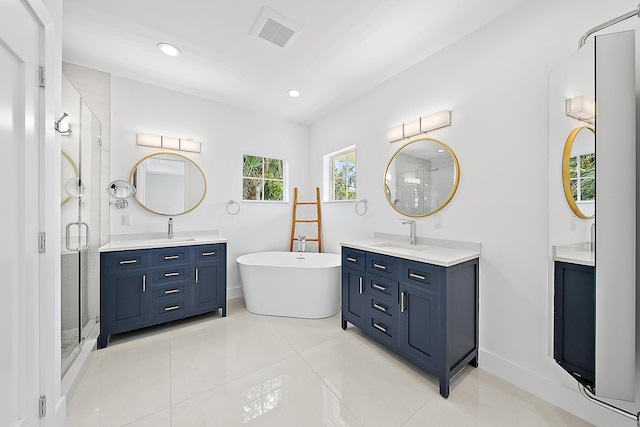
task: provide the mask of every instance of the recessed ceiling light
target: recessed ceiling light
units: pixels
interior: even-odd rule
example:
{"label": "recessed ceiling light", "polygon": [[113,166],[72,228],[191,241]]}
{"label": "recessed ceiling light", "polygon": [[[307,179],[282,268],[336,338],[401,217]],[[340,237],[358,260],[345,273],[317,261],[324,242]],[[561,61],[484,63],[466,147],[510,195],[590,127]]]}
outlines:
{"label": "recessed ceiling light", "polygon": [[173,45],[168,43],[159,43],[157,46],[162,52],[169,56],[179,56],[181,53],[180,49]]}
{"label": "recessed ceiling light", "polygon": [[288,92],[289,96],[294,97],[299,97],[301,92],[295,89],[289,89]]}

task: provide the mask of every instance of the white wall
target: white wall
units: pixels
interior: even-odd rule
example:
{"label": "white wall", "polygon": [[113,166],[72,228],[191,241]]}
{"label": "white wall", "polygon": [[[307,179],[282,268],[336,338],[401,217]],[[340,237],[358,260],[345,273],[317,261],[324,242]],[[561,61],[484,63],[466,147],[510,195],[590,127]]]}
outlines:
{"label": "white wall", "polygon": [[[308,127],[261,115],[201,98],[123,78],[112,76],[112,114],[111,179],[128,179],[132,167],[143,157],[158,150],[136,145],[136,133],[145,133],[193,139],[202,142],[202,153],[181,152],[200,166],[207,180],[207,192],[203,203],[194,211],[173,218],[175,232],[207,230],[219,230],[221,235],[228,238],[228,285],[230,298],[239,295],[239,283],[235,258],[245,253],[267,250],[288,250],[291,222],[291,203],[242,202],[242,154],[252,154],[287,159],[289,166],[289,200],[292,200],[293,187],[299,187],[302,194],[313,194],[309,182],[308,163],[309,131]],[[133,201],[126,210],[111,209],[111,235],[143,233],[166,232],[168,217],[150,213]],[[229,200],[239,201],[241,210],[236,216],[226,214],[225,207]],[[129,214],[131,225],[123,227],[121,217]]]}
{"label": "white wall", "polygon": [[407,234],[409,230],[400,224],[399,216],[386,202],[383,191],[384,167],[400,142],[389,144],[384,139],[386,129],[442,109],[452,110],[452,126],[428,134],[449,145],[459,158],[461,171],[458,191],[448,206],[439,213],[443,227],[436,230],[433,216],[417,220],[418,236],[478,242],[482,244],[480,272],[480,366],[598,425],[631,425],[635,423],[591,404],[578,394],[576,386],[548,355],[548,267],[548,194],[548,73],[577,49],[578,38],[588,29],[638,7],[633,1],[608,2],[567,0],[527,2],[493,23],[409,69],[313,125],[311,132],[311,181],[321,181],[322,155],[356,142],[358,158],[358,199],[368,198],[369,210],[365,217],[356,216],[353,204],[325,204],[323,214],[325,225],[325,245],[329,251],[338,251],[340,241],[370,236],[374,231]]}

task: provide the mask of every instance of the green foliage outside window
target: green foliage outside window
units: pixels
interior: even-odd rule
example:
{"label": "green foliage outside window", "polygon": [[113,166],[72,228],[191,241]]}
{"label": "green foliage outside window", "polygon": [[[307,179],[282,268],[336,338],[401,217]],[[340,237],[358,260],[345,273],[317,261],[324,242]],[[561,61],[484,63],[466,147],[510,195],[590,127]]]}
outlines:
{"label": "green foliage outside window", "polygon": [[243,155],[243,200],[253,200],[280,201],[284,200],[284,178],[283,167],[284,161],[280,159],[263,158],[258,156]]}
{"label": "green foliage outside window", "polygon": [[356,200],[356,149],[338,154],[330,158],[331,170],[331,176],[332,200]]}
{"label": "green foliage outside window", "polygon": [[569,158],[569,170],[570,188],[575,201],[590,201],[595,200],[595,154],[593,153],[577,156]]}

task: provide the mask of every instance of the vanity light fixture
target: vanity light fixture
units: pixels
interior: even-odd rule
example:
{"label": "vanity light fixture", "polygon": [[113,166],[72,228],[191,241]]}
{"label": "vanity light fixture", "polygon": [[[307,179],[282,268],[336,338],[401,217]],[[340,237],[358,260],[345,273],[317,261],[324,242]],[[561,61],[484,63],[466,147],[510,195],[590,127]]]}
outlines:
{"label": "vanity light fixture", "polygon": [[406,123],[401,124],[387,130],[386,135],[386,140],[389,142],[393,142],[411,137],[422,133],[426,133],[433,130],[448,126],[451,124],[451,114],[450,110],[443,110],[432,114],[427,115]]}
{"label": "vanity light fixture", "polygon": [[189,139],[183,139],[179,138],[148,134],[137,134],[137,145],[169,149],[174,150],[201,153],[201,142]]}
{"label": "vanity light fixture", "polygon": [[163,53],[169,56],[175,57],[180,55],[181,53],[180,49],[173,45],[168,43],[160,43],[156,45]]}
{"label": "vanity light fixture", "polygon": [[595,108],[595,101],[585,96],[580,95],[572,98],[566,99],[565,105],[566,109],[566,115],[588,123],[594,123],[596,115]]}
{"label": "vanity light fixture", "polygon": [[290,89],[286,92],[288,93],[290,97],[296,98],[300,96],[301,94],[299,90],[295,89]]}

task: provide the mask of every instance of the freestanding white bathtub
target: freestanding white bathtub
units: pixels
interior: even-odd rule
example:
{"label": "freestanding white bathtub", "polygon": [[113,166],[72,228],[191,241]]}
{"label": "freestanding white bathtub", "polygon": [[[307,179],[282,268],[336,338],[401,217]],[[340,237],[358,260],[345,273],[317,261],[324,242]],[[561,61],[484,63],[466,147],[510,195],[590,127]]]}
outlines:
{"label": "freestanding white bathtub", "polygon": [[340,272],[341,258],[339,254],[321,253],[277,252],[259,252],[241,256],[236,259],[239,268],[240,276],[246,307],[251,313],[279,316],[307,318],[319,318],[330,317],[340,310]]}

